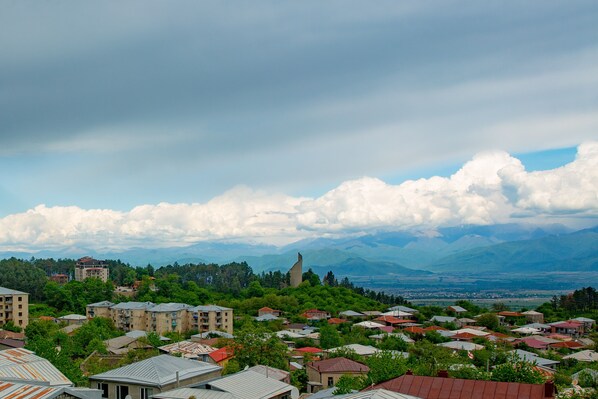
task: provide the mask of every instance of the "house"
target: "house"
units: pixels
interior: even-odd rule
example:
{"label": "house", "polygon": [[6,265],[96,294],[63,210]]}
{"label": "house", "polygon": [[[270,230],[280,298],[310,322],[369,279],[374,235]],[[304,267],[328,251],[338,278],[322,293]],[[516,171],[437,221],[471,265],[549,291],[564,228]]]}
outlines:
{"label": "house", "polygon": [[434,315],[429,321],[433,323],[438,323],[442,324],[447,323],[455,323],[456,325],[457,319],[458,318],[451,316],[442,316]]}
{"label": "house", "polygon": [[282,370],[268,366],[260,365],[255,366],[251,367],[247,370],[251,370],[261,374],[269,378],[272,378],[285,383],[290,384],[290,373],[284,370]]}
{"label": "house", "polygon": [[192,306],[190,305],[179,303],[162,303],[146,309],[146,331],[152,331],[160,334],[164,334],[167,332],[173,332],[182,333],[190,330],[188,313]]}
{"label": "house", "polygon": [[349,322],[345,319],[335,318],[331,318],[327,320],[327,323],[333,325],[346,323]]}
{"label": "house", "polygon": [[561,362],[553,360],[542,358],[534,353],[518,349],[509,353],[515,354],[513,355],[523,361],[530,363],[535,364],[539,366],[544,367],[555,370],[557,365]]}
{"label": "house", "polygon": [[594,325],[595,325],[595,320],[589,318],[581,317],[576,317],[578,318],[571,319],[571,321],[580,322],[583,324],[585,333],[586,332],[588,332],[592,330]]}
{"label": "house", "polygon": [[2,287],[0,287],[0,327],[11,321],[14,325],[24,329],[28,325],[29,319],[29,306],[28,304],[29,294],[27,293]]}
{"label": "house", "polygon": [[460,318],[458,319],[457,320],[457,325],[462,327],[470,325],[475,325],[477,321],[475,319],[467,318]]}
{"label": "house", "polygon": [[0,398],[21,399],[101,399],[101,391],[87,388],[39,385],[39,382],[35,383],[30,383],[11,381],[0,382]]}
{"label": "house", "polygon": [[114,355],[123,355],[127,353],[132,350],[139,349],[153,349],[153,346],[149,345],[150,344],[140,342],[138,337],[132,337],[125,335],[106,340],[104,342],[105,346],[108,353]]}
{"label": "house", "polygon": [[274,315],[272,316],[280,317],[282,312],[280,310],[276,310],[268,307],[263,307],[258,310],[258,316],[263,316],[267,314]]}
{"label": "house", "polygon": [[179,355],[184,358],[199,360],[204,362],[208,362],[210,358],[210,354],[218,349],[201,343],[189,341],[179,341],[181,342],[176,342],[159,347],[158,349],[162,352],[173,355]]}
{"label": "house", "polygon": [[9,349],[22,348],[25,346],[25,342],[22,340],[16,340],[8,338],[6,339],[0,339],[0,351],[2,350]]}
{"label": "house", "polygon": [[212,338],[216,338],[233,339],[234,337],[233,335],[222,331],[212,330],[214,331],[209,331],[198,334],[193,335],[190,337],[191,341],[199,342],[206,339]]}
{"label": "house", "polygon": [[391,310],[393,311],[388,311],[381,314],[383,316],[390,316],[401,319],[410,320],[413,318],[413,314],[399,310]]}
{"label": "house", "polygon": [[102,390],[102,398],[115,399],[124,399],[128,394],[133,399],[149,399],[153,394],[162,392],[179,387],[198,383],[220,377],[222,368],[212,364],[194,360],[190,360],[168,355],[160,355],[89,377],[90,387]]}
{"label": "house", "polygon": [[563,359],[574,359],[580,362],[593,362],[598,361],[598,353],[592,350],[582,350],[582,351],[568,355],[563,357]]}
{"label": "house", "polygon": [[233,395],[238,398],[247,399],[299,399],[299,392],[297,388],[275,378],[271,378],[257,371],[248,369],[234,374],[228,375],[222,378],[211,381],[204,384],[196,384],[193,386],[216,391],[225,392]]}
{"label": "house", "polygon": [[346,375],[354,377],[363,376],[369,372],[369,367],[361,363],[342,357],[339,357],[307,363],[306,367],[308,378],[308,392],[313,393],[323,387],[330,387],[336,384],[341,376]]}
{"label": "house", "polygon": [[388,326],[396,326],[402,324],[408,323],[412,323],[415,321],[413,320],[407,320],[392,316],[385,316],[383,315],[373,320],[376,322],[381,322]]}
{"label": "house", "polygon": [[356,318],[362,318],[366,317],[366,315],[362,313],[356,312],[352,310],[347,310],[339,313],[339,316],[342,318],[351,318],[349,317]]}
{"label": "house", "polygon": [[405,306],[401,305],[397,305],[388,309],[390,311],[400,311],[408,313],[414,314],[418,313],[418,310]]}
{"label": "house", "polygon": [[404,375],[376,385],[366,389],[366,391],[378,389],[383,389],[404,394],[411,395],[425,399],[455,398],[462,399],[494,399],[515,398],[538,399],[555,399],[554,385],[551,381],[544,384],[530,384],[476,380],[470,380],[454,378],[422,376],[416,376],[409,373]]}
{"label": "house", "polygon": [[565,322],[551,323],[551,332],[553,333],[567,335],[573,337],[578,337],[582,335],[584,331],[584,323],[570,320]]}
{"label": "house", "polygon": [[209,358],[209,363],[217,364],[218,366],[225,367],[228,362],[234,357],[234,350],[230,347],[226,346],[209,353],[210,360]]}
{"label": "house", "polygon": [[204,389],[184,387],[185,388],[178,388],[168,391],[152,395],[152,399],[188,399],[193,397],[197,399],[242,399],[232,394],[228,393]]}
{"label": "house", "polygon": [[366,329],[378,329],[385,326],[385,324],[383,324],[371,321],[364,321],[357,323],[353,324],[352,328],[353,327],[360,327]]}
{"label": "house", "polygon": [[379,349],[372,346],[367,345],[355,344],[350,344],[330,349],[326,352],[333,353],[337,351],[349,350],[354,352],[358,355],[367,357],[379,352]]}
{"label": "house", "polygon": [[551,331],[551,326],[547,324],[539,323],[531,323],[521,326],[521,328],[533,328],[543,333],[546,333]]}
{"label": "house", "polygon": [[328,312],[316,309],[309,309],[304,312],[301,316],[309,320],[316,320],[327,319],[331,317],[330,313]]}
{"label": "house", "polygon": [[452,341],[448,342],[442,343],[436,345],[443,347],[456,351],[463,350],[468,352],[485,349],[483,345],[479,345],[471,342],[465,341]]}
{"label": "house", "polygon": [[468,312],[467,309],[464,308],[460,306],[454,305],[447,307],[447,311],[457,314],[457,315],[466,313]]}
{"label": "house", "polygon": [[268,321],[279,320],[280,318],[272,314],[268,314],[270,313],[266,314],[256,317],[255,320],[259,322],[264,322]]}
{"label": "house", "polygon": [[34,381],[38,384],[42,383],[52,387],[69,387],[74,385],[71,381],[47,360],[38,356],[33,352],[23,348],[16,349],[8,349],[0,351],[0,381],[7,379],[13,380],[17,378],[22,381]]}
{"label": "house", "polygon": [[69,325],[81,325],[88,321],[87,317],[82,315],[74,314],[68,314],[70,315],[61,316],[56,319],[60,322],[65,322]]}
{"label": "house", "polygon": [[525,318],[527,323],[543,323],[544,321],[544,317],[543,313],[532,310],[528,311],[522,312],[522,314]]}
{"label": "house", "polygon": [[402,333],[381,333],[383,334],[370,335],[369,338],[379,342],[383,340],[386,337],[394,337],[398,338],[402,340],[406,343],[414,343],[415,341],[406,335]]}
{"label": "house", "polygon": [[66,274],[52,274],[49,278],[49,280],[55,282],[60,285],[63,285],[69,282],[69,276]]}
{"label": "house", "polygon": [[336,388],[329,388],[329,389],[321,391],[309,397],[309,399],[334,399],[338,398],[347,399],[422,399],[411,395],[407,395],[382,389],[378,389],[362,392],[356,392],[339,396],[335,395]]}
{"label": "house", "polygon": [[116,304],[109,301],[102,301],[96,303],[90,304],[86,306],[86,314],[88,318],[101,317],[108,318],[112,318],[111,308]]}

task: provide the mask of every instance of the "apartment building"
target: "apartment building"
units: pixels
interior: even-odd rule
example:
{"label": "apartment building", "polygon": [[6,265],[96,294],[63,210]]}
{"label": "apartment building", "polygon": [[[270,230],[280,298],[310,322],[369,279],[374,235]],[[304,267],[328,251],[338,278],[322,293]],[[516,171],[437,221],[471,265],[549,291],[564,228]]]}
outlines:
{"label": "apartment building", "polygon": [[75,281],[82,281],[88,278],[100,278],[103,282],[107,282],[109,277],[109,270],[108,265],[106,261],[98,260],[94,259],[90,257],[84,257],[79,259],[76,263],[75,270]]}
{"label": "apartment building", "polygon": [[111,317],[114,323],[117,328],[126,331],[138,330],[155,331],[151,329],[147,329],[148,324],[147,319],[149,309],[153,308],[155,304],[151,302],[122,302],[111,307]]}
{"label": "apartment building", "polygon": [[14,325],[24,328],[28,325],[29,316],[28,301],[28,293],[23,292],[2,287],[0,287],[0,327],[4,326],[7,322],[12,321]]}
{"label": "apartment building", "polygon": [[191,309],[189,313],[190,319],[190,329],[199,331],[200,332],[219,330],[232,334],[233,332],[233,310],[229,308],[213,305],[201,305]]}
{"label": "apartment building", "polygon": [[146,319],[146,331],[154,331],[160,334],[171,331],[182,333],[190,330],[188,313],[192,306],[190,305],[179,303],[163,303],[155,306],[148,310],[148,313]]}
{"label": "apartment building", "polygon": [[220,330],[232,334],[233,330],[233,309],[212,305],[203,305],[194,307],[190,305],[178,303],[166,303],[157,305],[151,302],[124,302],[117,304],[105,301],[87,305],[86,314],[88,318],[99,317],[111,318],[117,328],[125,331],[140,330],[162,334],[172,331],[182,333],[194,330],[201,332]]}

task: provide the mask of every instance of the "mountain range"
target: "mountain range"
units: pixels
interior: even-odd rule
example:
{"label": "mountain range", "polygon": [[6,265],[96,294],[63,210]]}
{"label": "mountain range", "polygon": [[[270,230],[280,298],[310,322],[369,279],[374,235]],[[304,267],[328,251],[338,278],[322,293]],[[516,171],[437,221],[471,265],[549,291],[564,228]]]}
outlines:
{"label": "mountain range", "polygon": [[[38,258],[62,258],[88,255],[103,259],[119,259],[137,267],[151,264],[157,267],[173,263],[225,263],[233,261],[245,261],[257,272],[276,270],[287,270],[297,260],[297,252],[302,252],[304,260],[304,269],[311,268],[321,276],[331,269],[338,276],[424,275],[434,273],[476,273],[558,271],[598,271],[598,227],[576,231],[559,224],[539,226],[516,224],[503,224],[488,226],[463,226],[438,229],[432,232],[395,232],[389,231],[355,237],[306,239],[281,247],[216,241],[202,242],[186,247],[152,248],[133,248],[122,252],[96,251],[85,248],[67,248],[61,251],[43,251],[33,254]],[[30,258],[32,253],[3,252],[0,257]]]}

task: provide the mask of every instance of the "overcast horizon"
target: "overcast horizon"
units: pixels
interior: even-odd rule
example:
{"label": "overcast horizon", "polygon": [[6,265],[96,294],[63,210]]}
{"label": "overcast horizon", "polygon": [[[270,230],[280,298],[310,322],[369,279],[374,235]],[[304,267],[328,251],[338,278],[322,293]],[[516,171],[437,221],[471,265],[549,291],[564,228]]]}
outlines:
{"label": "overcast horizon", "polygon": [[332,237],[385,230],[433,231],[444,226],[507,223],[562,223],[573,228],[598,225],[598,5],[593,2],[505,2],[498,4],[447,1],[434,3],[382,1],[374,7],[364,2],[262,2],[223,4],[218,2],[173,1],[39,2],[0,1],[0,250],[32,251],[76,246],[119,249],[132,247],[184,245],[204,240],[228,240],[282,244],[305,238]]}

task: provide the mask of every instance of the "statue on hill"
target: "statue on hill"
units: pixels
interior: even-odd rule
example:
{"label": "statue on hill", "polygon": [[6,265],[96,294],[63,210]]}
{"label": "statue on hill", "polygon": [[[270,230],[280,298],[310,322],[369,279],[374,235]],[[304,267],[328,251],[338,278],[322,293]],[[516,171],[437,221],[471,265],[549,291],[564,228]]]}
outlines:
{"label": "statue on hill", "polygon": [[290,285],[295,288],[299,286],[302,282],[302,256],[299,252],[298,255],[298,259],[296,263],[294,264],[290,270]]}

